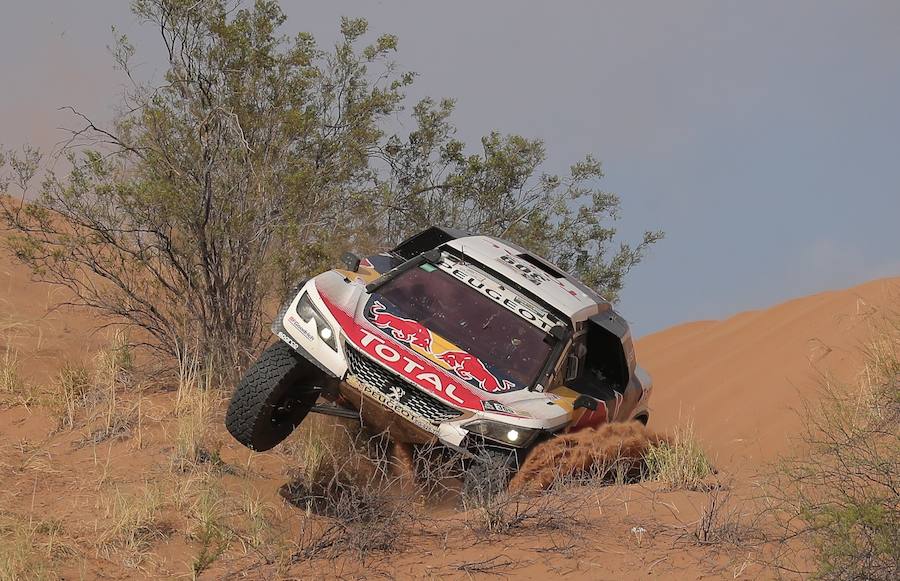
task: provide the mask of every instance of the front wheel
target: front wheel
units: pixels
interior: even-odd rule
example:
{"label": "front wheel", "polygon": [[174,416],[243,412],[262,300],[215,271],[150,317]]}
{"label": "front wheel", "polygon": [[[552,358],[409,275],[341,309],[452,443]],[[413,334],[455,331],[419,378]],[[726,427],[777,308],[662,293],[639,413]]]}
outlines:
{"label": "front wheel", "polygon": [[285,439],[304,419],[316,401],[317,395],[312,383],[320,372],[284,342],[280,341],[267,348],[239,382],[228,408],[225,421],[227,429],[238,442],[255,451],[269,450]]}

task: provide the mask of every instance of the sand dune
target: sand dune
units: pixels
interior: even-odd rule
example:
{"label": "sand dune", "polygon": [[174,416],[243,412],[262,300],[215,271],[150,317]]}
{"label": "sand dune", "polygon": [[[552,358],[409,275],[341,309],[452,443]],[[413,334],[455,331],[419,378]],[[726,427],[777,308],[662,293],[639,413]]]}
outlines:
{"label": "sand dune", "polygon": [[721,321],[705,321],[682,324],[643,338],[636,345],[638,360],[649,370],[656,384],[652,400],[651,425],[656,430],[666,430],[693,419],[698,437],[720,465],[732,468],[751,469],[790,450],[800,429],[804,400],[814,397],[821,373],[830,373],[851,382],[860,367],[860,349],[864,344],[880,314],[900,307],[900,278],[887,278],[843,290],[825,292],[797,299],[766,309],[742,313]]}

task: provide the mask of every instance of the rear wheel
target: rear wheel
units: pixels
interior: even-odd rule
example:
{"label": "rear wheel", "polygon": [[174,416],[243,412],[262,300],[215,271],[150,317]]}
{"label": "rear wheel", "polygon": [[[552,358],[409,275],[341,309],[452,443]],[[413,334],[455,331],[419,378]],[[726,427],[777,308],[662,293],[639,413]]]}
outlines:
{"label": "rear wheel", "polygon": [[269,450],[285,439],[304,419],[314,404],[318,395],[313,386],[321,373],[314,365],[303,358],[284,342],[280,341],[266,349],[240,381],[231,400],[226,416],[226,427],[235,439],[248,448],[258,451]]}

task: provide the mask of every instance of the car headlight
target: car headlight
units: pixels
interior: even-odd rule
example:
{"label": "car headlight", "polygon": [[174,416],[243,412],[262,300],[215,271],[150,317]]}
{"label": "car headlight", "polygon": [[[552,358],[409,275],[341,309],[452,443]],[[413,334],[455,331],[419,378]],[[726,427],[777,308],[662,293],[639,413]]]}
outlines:
{"label": "car headlight", "polygon": [[309,297],[308,293],[304,293],[298,303],[296,309],[298,315],[304,322],[309,323],[311,320],[315,322],[317,336],[333,350],[337,352],[337,342],[336,335],[332,327],[326,321],[319,310],[313,305]]}
{"label": "car headlight", "polygon": [[461,426],[471,432],[492,440],[517,447],[524,447],[530,444],[538,432],[538,430],[487,420],[475,420],[477,421]]}

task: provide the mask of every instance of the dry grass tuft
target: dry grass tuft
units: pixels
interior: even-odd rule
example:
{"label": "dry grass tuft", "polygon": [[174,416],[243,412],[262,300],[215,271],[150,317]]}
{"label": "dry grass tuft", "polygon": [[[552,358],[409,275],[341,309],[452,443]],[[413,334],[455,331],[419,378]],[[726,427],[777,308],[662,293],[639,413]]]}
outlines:
{"label": "dry grass tuft", "polygon": [[212,381],[210,375],[202,372],[197,358],[192,356],[181,357],[177,394],[174,410],[177,422],[174,453],[172,459],[172,468],[177,472],[187,472],[207,464],[222,466],[217,447],[210,446],[210,424],[212,413]]}
{"label": "dry grass tuft", "polygon": [[125,408],[118,400],[118,392],[130,387],[133,368],[133,356],[129,347],[127,335],[124,331],[116,330],[112,335],[108,346],[99,352],[95,358],[95,372],[94,385],[97,390],[97,412],[103,413],[104,426],[92,433],[91,439],[94,444],[113,438],[121,439],[130,436],[131,430],[135,423],[135,407]]}
{"label": "dry grass tuft", "polygon": [[95,356],[95,374],[94,383],[98,389],[115,392],[118,387],[128,387],[132,382],[132,375],[134,368],[134,358],[127,333],[117,328],[110,336],[109,344]]}
{"label": "dry grass tuft", "polygon": [[58,374],[56,383],[60,389],[61,401],[56,407],[57,414],[59,418],[60,426],[65,429],[71,429],[75,427],[77,418],[81,410],[91,403],[92,396],[96,395],[93,390],[89,371],[83,366],[66,363]]}
{"label": "dry grass tuft", "polygon": [[764,539],[758,523],[760,516],[751,505],[747,506],[746,502],[736,502],[732,496],[731,486],[716,485],[710,486],[706,492],[706,501],[700,510],[699,517],[690,531],[692,540],[696,543],[702,545],[745,547],[750,543],[757,543]]}
{"label": "dry grass tuft", "polygon": [[199,548],[192,564],[192,572],[195,577],[199,575],[204,571],[227,550],[233,537],[230,527],[226,523],[228,513],[223,491],[212,481],[208,479],[201,479],[201,486],[195,497],[188,511],[190,526],[188,533],[188,537],[199,543]]}
{"label": "dry grass tuft", "polygon": [[466,512],[466,525],[477,533],[497,535],[528,532],[545,534],[556,533],[570,535],[584,531],[588,523],[582,516],[585,499],[584,491],[575,492],[556,488],[538,495],[521,492],[505,492],[481,499],[477,504]]}
{"label": "dry grass tuft", "polygon": [[101,499],[105,520],[104,524],[97,523],[100,534],[97,541],[98,548],[107,553],[116,550],[122,551],[124,565],[133,567],[138,565],[146,556],[146,552],[154,542],[172,535],[173,527],[162,517],[165,493],[158,484],[145,483],[141,491],[131,495],[122,494],[118,487]]}
{"label": "dry grass tuft", "polygon": [[49,579],[51,576],[46,563],[49,555],[39,547],[36,528],[33,523],[15,518],[0,518],[0,581],[17,581],[21,579]]}
{"label": "dry grass tuft", "polygon": [[27,408],[38,399],[34,386],[25,381],[20,371],[21,365],[18,351],[8,342],[0,354],[0,404],[13,405],[20,405]]}
{"label": "dry grass tuft", "polygon": [[310,414],[291,437],[275,451],[287,456],[289,468],[286,474],[294,483],[312,487],[315,483],[325,481],[332,477],[336,467],[345,466],[348,470],[356,464],[370,464],[363,449],[367,438],[361,434],[358,422],[316,414]]}
{"label": "dry grass tuft", "polygon": [[273,523],[275,519],[275,510],[273,506],[263,501],[259,495],[248,490],[243,493],[239,500],[238,513],[240,517],[242,533],[239,539],[244,546],[244,551],[247,552],[251,549],[257,549],[276,540],[273,536]]}
{"label": "dry grass tuft", "polygon": [[0,581],[10,581],[22,579],[43,579],[56,578],[52,571],[52,567],[56,562],[71,558],[78,553],[78,545],[67,535],[63,523],[56,519],[36,520],[32,517],[0,512]]}
{"label": "dry grass tuft", "polygon": [[18,352],[12,348],[11,344],[7,344],[4,350],[2,358],[0,358],[0,393],[9,394],[17,394],[24,388],[24,382],[19,373],[19,367]]}
{"label": "dry grass tuft", "polygon": [[650,445],[645,454],[646,469],[648,478],[662,483],[669,489],[705,490],[709,487],[705,480],[716,471],[694,436],[693,423],[675,428],[673,437]]}
{"label": "dry grass tuft", "polygon": [[85,437],[81,438],[73,443],[76,448],[80,448],[91,445],[95,446],[104,442],[126,440],[132,436],[134,429],[138,422],[136,403],[124,409],[113,409],[105,416],[102,424],[88,433]]}
{"label": "dry grass tuft", "polygon": [[57,417],[60,429],[72,429],[83,423],[94,424],[93,430],[75,444],[82,446],[100,443],[109,440],[128,438],[139,419],[137,406],[124,401],[119,393],[131,387],[132,381],[133,359],[125,332],[117,331],[111,335],[108,346],[98,352],[93,361],[93,370],[79,364],[66,362],[57,375],[53,390],[43,396],[42,401]]}

